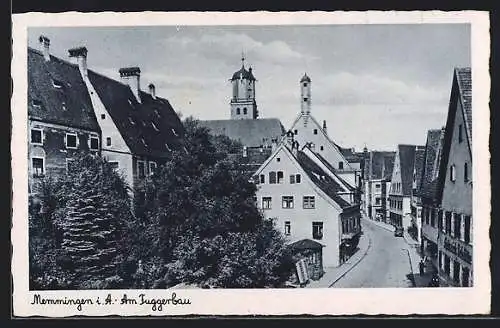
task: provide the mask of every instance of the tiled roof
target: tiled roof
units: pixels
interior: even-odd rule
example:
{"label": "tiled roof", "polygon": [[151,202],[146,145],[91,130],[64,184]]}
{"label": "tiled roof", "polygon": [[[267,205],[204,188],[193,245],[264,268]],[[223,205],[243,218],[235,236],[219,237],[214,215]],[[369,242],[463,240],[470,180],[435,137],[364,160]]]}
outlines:
{"label": "tiled roof", "polygon": [[128,146],[134,154],[164,158],[169,156],[170,151],[178,147],[180,138],[184,133],[183,125],[168,101],[159,97],[153,99],[151,95],[141,91],[140,94],[141,104],[137,101],[129,86],[122,83],[89,70],[88,75],[91,82],[114,122]]}
{"label": "tiled roof", "polygon": [[291,249],[301,251],[299,250],[312,249],[320,249],[324,246],[318,242],[308,239],[303,239],[290,244],[289,246]]}
{"label": "tiled roof", "polygon": [[337,193],[343,191],[343,187],[339,184],[325,172],[311,159],[302,151],[297,151],[297,155],[296,157],[297,161],[315,185],[322,190],[322,191],[343,208],[349,207],[351,205],[346,201]]}
{"label": "tiled roof", "polygon": [[465,116],[466,126],[468,136],[470,144],[472,145],[472,85],[471,68],[456,68],[455,71],[459,88],[464,112]]}
{"label": "tiled roof", "polygon": [[336,174],[335,173],[338,171],[326,160],[323,156],[316,152],[313,152],[320,161],[333,173],[334,173],[336,177],[344,183],[350,191],[354,191],[356,188],[353,186],[352,186],[339,176]]}
{"label": "tiled roof", "polygon": [[27,64],[28,72],[28,113],[30,119],[36,119],[47,122],[86,129],[96,131],[100,131],[98,124],[95,117],[91,101],[85,84],[81,76],[78,66],[50,55],[50,61],[45,61],[43,54],[33,48],[28,48],[28,60]]}
{"label": "tiled roof", "polygon": [[301,78],[300,82],[311,82],[311,80],[309,76],[305,73],[303,77]]}
{"label": "tiled roof", "polygon": [[230,120],[209,120],[199,121],[199,125],[208,128],[213,135],[225,135],[232,139],[240,142],[247,147],[259,147],[262,145],[271,145],[273,138],[278,143],[285,131],[279,119],[271,118],[266,119],[252,119]]}
{"label": "tiled roof", "polygon": [[425,147],[421,147],[417,146],[415,150],[415,159],[414,164],[415,176],[416,188],[417,192],[420,188],[421,184],[421,179],[423,171],[424,161],[425,151]]}
{"label": "tiled roof", "polygon": [[428,131],[424,159],[423,164],[423,168],[421,176],[421,180],[419,194],[422,198],[423,197],[430,199],[435,199],[435,192],[436,184],[434,171],[439,167],[439,158],[437,163],[437,167],[435,167],[436,162],[436,158],[440,145],[442,129],[434,129]]}
{"label": "tiled roof", "polygon": [[390,178],[392,174],[393,164],[394,164],[395,152],[381,151],[371,151],[371,159],[370,163],[371,165],[371,169],[369,172],[369,179],[377,180],[379,179]]}
{"label": "tiled roof", "polygon": [[411,194],[413,178],[413,174],[415,154],[415,145],[398,145],[398,148],[400,163],[402,186],[402,192],[404,196],[410,196]]}

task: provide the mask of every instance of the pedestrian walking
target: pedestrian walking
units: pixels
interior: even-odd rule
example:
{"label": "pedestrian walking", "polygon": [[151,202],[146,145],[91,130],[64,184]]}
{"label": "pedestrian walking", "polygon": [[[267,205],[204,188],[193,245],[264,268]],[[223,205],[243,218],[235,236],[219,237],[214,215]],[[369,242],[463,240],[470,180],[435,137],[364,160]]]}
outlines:
{"label": "pedestrian walking", "polygon": [[421,258],[419,265],[419,272],[421,276],[424,275],[425,271],[424,273],[425,269],[425,264],[423,260]]}

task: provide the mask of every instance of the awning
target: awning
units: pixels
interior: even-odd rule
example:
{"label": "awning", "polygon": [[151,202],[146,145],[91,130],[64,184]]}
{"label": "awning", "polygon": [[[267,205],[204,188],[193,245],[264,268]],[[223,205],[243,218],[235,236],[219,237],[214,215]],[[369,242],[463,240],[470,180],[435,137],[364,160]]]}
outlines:
{"label": "awning", "polygon": [[293,250],[297,250],[316,249],[321,249],[325,246],[320,243],[309,239],[304,239],[297,241],[289,245]]}

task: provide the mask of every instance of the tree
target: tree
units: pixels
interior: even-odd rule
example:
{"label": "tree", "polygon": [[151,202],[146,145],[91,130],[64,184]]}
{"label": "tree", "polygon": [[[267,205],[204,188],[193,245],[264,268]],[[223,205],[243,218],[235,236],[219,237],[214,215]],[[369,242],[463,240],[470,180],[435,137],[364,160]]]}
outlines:
{"label": "tree", "polygon": [[279,286],[288,278],[291,267],[291,257],[280,234],[265,220],[255,204],[254,198],[256,189],[255,185],[249,181],[237,159],[229,154],[242,146],[225,137],[212,137],[205,128],[199,127],[195,120],[189,118],[184,121],[186,133],[182,144],[172,155],[172,159],[160,168],[159,172],[152,177],[146,198],[149,210],[146,210],[158,225],[158,255],[167,263],[166,270],[168,283],[184,282],[202,284],[217,287],[254,287]]}
{"label": "tree", "polygon": [[[63,211],[56,221],[63,233],[61,250],[70,263],[68,274],[74,279],[74,283],[79,285],[89,282],[88,288],[103,286],[104,281],[116,275],[117,269],[118,256],[125,249],[124,222],[131,217],[128,190],[123,178],[114,172],[113,168],[101,157],[90,154],[83,154],[73,159],[70,166],[65,180],[61,188],[60,205]],[[99,282],[94,284],[93,280]]]}

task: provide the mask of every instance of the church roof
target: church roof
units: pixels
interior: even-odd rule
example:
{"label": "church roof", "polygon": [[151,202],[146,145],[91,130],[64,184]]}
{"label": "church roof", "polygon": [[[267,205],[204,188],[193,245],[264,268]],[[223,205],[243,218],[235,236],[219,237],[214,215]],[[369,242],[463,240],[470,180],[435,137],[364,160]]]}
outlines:
{"label": "church roof", "polygon": [[231,81],[240,79],[240,77],[247,80],[256,81],[256,80],[252,72],[252,68],[250,66],[249,70],[245,69],[244,65],[242,65],[241,69],[235,72],[232,77],[231,80]]}
{"label": "church roof", "polygon": [[303,77],[301,78],[300,82],[311,82],[311,80],[309,76],[305,73]]}
{"label": "church roof", "polygon": [[279,119],[273,118],[266,119],[252,119],[230,120],[209,120],[199,121],[200,126],[208,128],[210,133],[214,135],[225,135],[234,140],[241,142],[243,145],[251,148],[266,145],[272,146],[273,139],[277,143],[278,143],[285,131]]}

